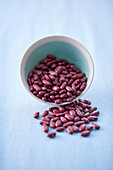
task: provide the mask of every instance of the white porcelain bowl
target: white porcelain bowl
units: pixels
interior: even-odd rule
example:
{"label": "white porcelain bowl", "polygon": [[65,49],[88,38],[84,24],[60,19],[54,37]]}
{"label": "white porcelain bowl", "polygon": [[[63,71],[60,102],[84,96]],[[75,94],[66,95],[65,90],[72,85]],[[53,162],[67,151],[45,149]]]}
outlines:
{"label": "white porcelain bowl", "polygon": [[[31,70],[40,62],[38,61],[45,59],[48,54],[56,55],[57,59],[65,59],[69,61],[71,63],[73,63],[86,75],[87,79],[87,83],[86,87],[82,93],[75,99],[73,101],[77,100],[78,99],[82,96],[84,95],[84,94],[89,88],[92,82],[94,75],[94,65],[91,56],[85,47],[77,41],[71,38],[63,36],[50,36],[39,40],[32,44],[27,50],[22,58],[20,66],[20,76],[23,84],[28,93],[37,100],[43,102],[47,104],[56,105],[55,103],[47,102],[44,101],[34,95],[29,90],[29,86],[27,80],[28,75]],[[65,102],[61,104],[66,104],[71,102]]]}

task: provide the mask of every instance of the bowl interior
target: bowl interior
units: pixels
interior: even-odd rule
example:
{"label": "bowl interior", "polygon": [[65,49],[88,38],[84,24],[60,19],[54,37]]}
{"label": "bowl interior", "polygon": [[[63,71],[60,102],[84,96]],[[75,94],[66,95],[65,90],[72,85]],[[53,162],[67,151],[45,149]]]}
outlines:
{"label": "bowl interior", "polygon": [[[88,89],[93,79],[94,69],[93,62],[90,55],[86,49],[78,42],[77,41],[67,37],[59,36],[53,36],[51,37],[47,37],[38,41],[31,46],[26,52],[23,57],[21,64],[20,70],[21,76],[22,81],[25,88],[31,95],[32,96],[38,100],[47,104],[56,105],[55,103],[47,102],[44,101],[40,99],[34,95],[29,91],[29,86],[27,80],[28,75],[31,70],[34,69],[35,66],[39,64],[40,60],[41,60],[45,59],[47,55],[54,55],[58,58],[56,59],[65,59],[69,61],[70,63],[74,63],[78,68],[80,70],[86,75],[87,79],[87,84],[85,89],[75,100],[81,97]],[[66,102],[62,104],[67,104],[71,102]]]}
{"label": "bowl interior", "polygon": [[54,42],[49,42],[39,46],[29,55],[25,64],[24,72],[26,81],[27,83],[27,78],[30,71],[38,64],[39,64],[39,61],[45,59],[47,55],[52,54],[50,55],[54,55],[58,58],[56,59],[65,59],[69,61],[70,63],[74,63],[81,71],[85,73],[86,77],[89,78],[89,66],[88,61],[84,55],[78,48],[73,45],[66,42],[56,41],[52,41]]}

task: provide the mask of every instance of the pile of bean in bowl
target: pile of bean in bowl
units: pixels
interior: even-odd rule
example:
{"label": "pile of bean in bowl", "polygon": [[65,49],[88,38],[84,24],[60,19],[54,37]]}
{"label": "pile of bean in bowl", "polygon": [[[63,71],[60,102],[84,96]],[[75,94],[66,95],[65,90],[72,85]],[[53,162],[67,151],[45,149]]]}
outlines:
{"label": "pile of bean in bowl", "polygon": [[[100,129],[100,127],[95,121],[99,120],[98,119],[98,116],[100,112],[97,109],[97,107],[91,106],[91,102],[89,99],[81,100],[83,99],[79,99],[74,102],[73,103],[64,105],[60,105],[59,107],[52,107],[48,109],[50,110],[45,110],[42,114],[42,119],[40,122],[40,123],[43,127],[43,131],[47,133],[47,138],[48,137],[52,138],[56,136],[56,131],[59,132],[61,132],[65,130],[66,128],[66,132],[70,134],[77,133],[79,133],[80,131],[81,136],[85,137],[90,135],[91,131],[94,129]],[[34,118],[39,118],[39,112],[37,112],[34,114]],[[48,133],[49,132],[49,128],[53,128],[55,130],[52,132]],[[91,125],[87,125],[91,122],[93,123]]]}
{"label": "pile of bean in bowl", "polygon": [[72,102],[78,96],[82,93],[86,86],[87,79],[84,73],[81,72],[73,63],[69,63],[67,60],[63,59],[57,60],[55,56],[51,55],[48,55],[46,59],[39,61],[41,62],[37,65],[35,67],[29,74],[28,77],[29,90],[36,96],[41,99],[47,102],[51,102],[56,104],[60,104],[66,102]]}

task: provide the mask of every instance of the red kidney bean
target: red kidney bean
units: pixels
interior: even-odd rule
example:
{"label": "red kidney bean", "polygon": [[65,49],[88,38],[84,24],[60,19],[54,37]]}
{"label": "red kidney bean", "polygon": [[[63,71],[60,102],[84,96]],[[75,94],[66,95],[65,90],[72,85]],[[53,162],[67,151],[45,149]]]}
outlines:
{"label": "red kidney bean", "polygon": [[53,86],[52,89],[54,91],[59,91],[59,87],[57,86]]}
{"label": "red kidney bean", "polygon": [[72,84],[72,88],[74,92],[76,92],[76,88],[74,84]]}
{"label": "red kidney bean", "polygon": [[[76,93],[76,94],[78,97],[81,93],[81,91],[77,90]],[[77,89],[77,88],[76,87],[76,89]]]}
{"label": "red kidney bean", "polygon": [[48,97],[47,98],[51,95],[49,93],[45,93],[44,96],[44,97]]}
{"label": "red kidney bean", "polygon": [[86,123],[89,123],[89,120],[85,117],[84,117],[80,119]]}
{"label": "red kidney bean", "polygon": [[66,93],[66,90],[64,89],[62,90],[60,90],[59,93],[60,94]]}
{"label": "red kidney bean", "polygon": [[72,77],[72,75],[73,74],[69,73],[65,76],[68,77]]}
{"label": "red kidney bean", "polygon": [[62,116],[66,113],[57,113],[56,116]]}
{"label": "red kidney bean", "polygon": [[50,112],[50,115],[55,116],[56,116],[56,113],[54,112]]}
{"label": "red kidney bean", "polygon": [[45,73],[44,77],[47,81],[52,82],[52,81],[48,75],[46,74]]}
{"label": "red kidney bean", "polygon": [[58,109],[53,109],[53,112],[56,113],[60,113],[59,109],[57,108]]}
{"label": "red kidney bean", "polygon": [[68,92],[67,93],[67,94],[70,98],[72,95],[72,93]]}
{"label": "red kidney bean", "polygon": [[71,77],[74,79],[77,79],[82,77],[84,74],[85,73],[79,73],[81,74],[77,74]]}
{"label": "red kidney bean", "polygon": [[49,59],[54,59],[52,60],[56,59],[56,56],[50,55],[49,55],[46,57]]}
{"label": "red kidney bean", "polygon": [[76,109],[80,110],[82,113],[83,109],[83,108],[77,105],[76,104],[75,109]]}
{"label": "red kidney bean", "polygon": [[69,114],[65,114],[65,118],[69,120],[74,120],[74,117],[73,116]]}
{"label": "red kidney bean", "polygon": [[51,124],[47,121],[41,121],[39,122],[41,125],[45,125],[44,124],[48,126]]}
{"label": "red kidney bean", "polygon": [[70,70],[70,74],[76,75],[78,73],[71,71]]}
{"label": "red kidney bean", "polygon": [[54,117],[50,120],[54,122],[60,119],[59,118],[59,117]]}
{"label": "red kidney bean", "polygon": [[84,131],[86,129],[86,125],[85,124],[81,124],[83,125],[80,125],[79,129],[80,131]]}
{"label": "red kidney bean", "polygon": [[75,122],[74,125],[79,126],[85,123],[84,121],[77,121],[79,122]]}
{"label": "red kidney bean", "polygon": [[79,70],[78,69],[76,66],[72,65],[69,66],[75,71]]}
{"label": "red kidney bean", "polygon": [[73,90],[70,86],[66,86],[66,90],[70,92],[74,91]]}
{"label": "red kidney bean", "polygon": [[84,114],[84,117],[89,117],[90,115],[90,113],[88,112]]}
{"label": "red kidney bean", "polygon": [[48,66],[44,66],[43,68],[42,66],[42,70],[47,70],[48,68]]}
{"label": "red kidney bean", "polygon": [[31,83],[33,84],[34,83],[34,79],[32,77],[31,79]]}
{"label": "red kidney bean", "polygon": [[35,73],[39,76],[42,74],[42,70],[38,70],[34,69],[34,73]]}
{"label": "red kidney bean", "polygon": [[60,98],[64,98],[68,96],[66,95],[68,94],[64,93],[60,95]]}
{"label": "red kidney bean", "polygon": [[81,92],[80,88],[81,84],[80,82],[76,87],[77,91],[79,89]]}
{"label": "red kidney bean", "polygon": [[72,115],[74,118],[76,116],[76,112],[75,111],[71,109],[69,112],[71,116]]}
{"label": "red kidney bean", "polygon": [[83,113],[77,108],[76,107],[76,112],[78,116],[83,117]]}
{"label": "red kidney bean", "polygon": [[55,98],[54,95],[50,95],[50,99],[54,100],[53,99]]}
{"label": "red kidney bean", "polygon": [[32,77],[33,71],[31,71],[28,76],[30,79]]}
{"label": "red kidney bean", "polygon": [[33,93],[34,95],[38,95],[36,94],[39,92],[35,91]]}
{"label": "red kidney bean", "polygon": [[65,82],[64,81],[60,87],[60,89],[64,89],[66,87],[67,83]]}
{"label": "red kidney bean", "polygon": [[33,88],[37,91],[40,91],[41,89],[37,84],[33,84]]}
{"label": "red kidney bean", "polygon": [[44,85],[42,88],[43,91],[46,91],[47,89]]}
{"label": "red kidney bean", "polygon": [[62,72],[62,66],[58,66],[57,68],[56,66],[55,72],[58,74]]}
{"label": "red kidney bean", "polygon": [[50,59],[44,59],[40,61],[40,64],[44,64],[52,60]]}
{"label": "red kidney bean", "polygon": [[49,78],[50,76],[51,80],[55,80],[56,78],[52,75],[50,73]]}
{"label": "red kidney bean", "polygon": [[65,110],[63,106],[59,106],[59,110],[60,112],[64,112]]}
{"label": "red kidney bean", "polygon": [[68,72],[63,70],[62,73],[63,74],[65,75],[69,73]]}
{"label": "red kidney bean", "polygon": [[56,64],[54,62],[51,66],[51,68],[56,68]]}
{"label": "red kidney bean", "polygon": [[68,126],[66,129],[66,130],[69,134],[73,134],[74,131],[73,130],[72,126]]}
{"label": "red kidney bean", "polygon": [[55,98],[58,99],[60,98],[60,95],[55,95]]}
{"label": "red kidney bean", "polygon": [[91,107],[89,110],[90,113],[96,111],[97,109],[97,107]]}
{"label": "red kidney bean", "polygon": [[51,128],[55,128],[56,126],[55,127],[55,122],[51,122],[50,125]]}
{"label": "red kidney bean", "polygon": [[93,128],[94,127],[90,125],[86,127],[86,131],[87,130],[91,131]]}
{"label": "red kidney bean", "polygon": [[48,98],[49,103],[50,102],[54,101],[54,99]]}
{"label": "red kidney bean", "polygon": [[91,116],[98,116],[100,112],[98,111],[93,111],[92,113],[91,111]]}
{"label": "red kidney bean", "polygon": [[58,127],[62,126],[62,124],[61,120],[57,120],[55,124],[56,127]]}
{"label": "red kidney bean", "polygon": [[84,101],[86,104],[91,105],[91,101],[88,99],[84,99]]}
{"label": "red kidney bean", "polygon": [[39,112],[35,112],[34,114],[34,118],[39,118]]}
{"label": "red kidney bean", "polygon": [[97,123],[93,122],[92,124],[95,129],[100,129],[100,127]]}
{"label": "red kidney bean", "polygon": [[39,93],[38,94],[42,96],[47,92],[43,91],[39,91]]}
{"label": "red kidney bean", "polygon": [[84,109],[84,112],[87,113],[89,111],[86,107],[86,109]]}
{"label": "red kidney bean", "polygon": [[74,80],[72,79],[70,79],[68,83],[69,86],[72,84]]}
{"label": "red kidney bean", "polygon": [[62,99],[56,99],[55,102],[55,104],[59,104],[62,103]]}
{"label": "red kidney bean", "polygon": [[43,116],[42,121],[45,121],[50,122],[50,119],[46,117],[47,118],[44,117]]}
{"label": "red kidney bean", "polygon": [[55,116],[50,115],[48,115],[44,117],[47,118],[51,119]]}
{"label": "red kidney bean", "polygon": [[42,80],[43,83],[47,86],[52,86],[52,82],[51,84],[50,82],[46,80]]}
{"label": "red kidney bean", "polygon": [[31,85],[29,88],[29,89],[32,93],[34,90],[33,86]]}
{"label": "red kidney bean", "polygon": [[54,76],[57,76],[57,73],[54,71],[49,71],[49,75],[50,74]]}
{"label": "red kidney bean", "polygon": [[51,91],[50,94],[55,95],[58,93],[55,91]]}
{"label": "red kidney bean", "polygon": [[41,69],[44,65],[45,64],[40,64],[36,66],[35,65],[35,69]]}
{"label": "red kidney bean", "polygon": [[52,138],[56,136],[56,132],[51,132],[47,134],[47,138],[48,137]]}
{"label": "red kidney bean", "polygon": [[31,82],[30,78],[27,79],[29,85],[30,87],[32,83]]}
{"label": "red kidney bean", "polygon": [[49,110],[50,111],[52,112],[54,109],[58,109],[58,107],[50,107]]}
{"label": "red kidney bean", "polygon": [[55,130],[59,132],[64,131],[64,127],[59,127],[55,128]]}
{"label": "red kidney bean", "polygon": [[62,116],[60,118],[63,123],[67,123],[68,122],[66,118]]}
{"label": "red kidney bean", "polygon": [[69,121],[69,122],[63,124],[64,127],[66,128],[66,127],[74,125],[74,122],[73,121]]}
{"label": "red kidney bean", "polygon": [[78,105],[82,107],[84,110],[86,108],[86,104],[85,104],[81,102],[79,102]]}
{"label": "red kidney bean", "polygon": [[47,98],[46,97],[42,97],[42,100],[47,101]]}
{"label": "red kidney bean", "polygon": [[92,107],[90,105],[86,104],[87,109],[90,109]]}
{"label": "red kidney bean", "polygon": [[72,127],[75,132],[79,132],[79,128],[77,126],[73,125]]}
{"label": "red kidney bean", "polygon": [[86,131],[83,131],[79,134],[82,134],[80,135],[84,137],[89,136],[90,132],[89,130],[84,130]]}
{"label": "red kidney bean", "polygon": [[43,126],[43,131],[47,133],[49,131],[49,127],[46,125]]}
{"label": "red kidney bean", "polygon": [[76,122],[80,121],[80,117],[76,116],[74,119],[74,122]]}
{"label": "red kidney bean", "polygon": [[80,81],[81,80],[77,79],[72,83],[76,86],[77,86]]}
{"label": "red kidney bean", "polygon": [[37,97],[42,98],[42,96],[38,94],[37,93]]}
{"label": "red kidney bean", "polygon": [[91,121],[95,121],[99,118],[96,116],[90,116],[87,118]]}
{"label": "red kidney bean", "polygon": [[76,97],[74,94],[72,97],[68,97],[67,100],[67,102],[69,102],[73,101]]}

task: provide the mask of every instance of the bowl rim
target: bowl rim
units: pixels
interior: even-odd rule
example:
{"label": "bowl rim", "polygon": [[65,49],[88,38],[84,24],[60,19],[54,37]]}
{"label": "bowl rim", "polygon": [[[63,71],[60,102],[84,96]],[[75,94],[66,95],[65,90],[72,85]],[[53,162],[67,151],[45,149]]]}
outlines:
{"label": "bowl rim", "polygon": [[[48,36],[41,38],[30,45],[24,53],[24,54],[21,59],[20,64],[20,75],[21,81],[25,89],[26,89],[29,94],[37,100],[46,104],[54,105],[58,105],[58,104],[53,103],[51,102],[47,102],[37,97],[31,93],[28,87],[28,85],[26,81],[24,72],[26,70],[24,70],[26,62],[30,54],[38,47],[46,43],[54,41],[59,41],[66,42],[74,46],[80,50],[84,55],[84,56],[88,62],[89,68],[89,77],[86,87],[80,95],[76,97],[73,101],[69,102],[64,102],[60,104],[59,105],[62,105],[68,104],[73,102],[82,97],[87,91],[91,85],[94,77],[94,65],[93,60],[88,50],[78,41],[74,39],[67,36],[61,35],[50,35],[52,36]],[[86,53],[87,55],[84,54]]]}

